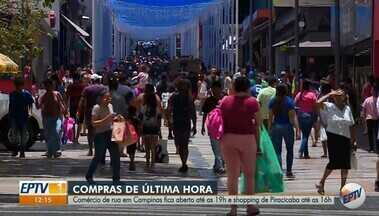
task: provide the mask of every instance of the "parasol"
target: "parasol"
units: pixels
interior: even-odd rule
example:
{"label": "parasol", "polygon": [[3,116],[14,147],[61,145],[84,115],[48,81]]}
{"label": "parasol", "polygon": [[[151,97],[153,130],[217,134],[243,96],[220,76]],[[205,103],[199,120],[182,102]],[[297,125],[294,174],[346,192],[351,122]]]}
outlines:
{"label": "parasol", "polygon": [[14,62],[7,56],[4,55],[0,53],[0,73],[10,73],[14,74],[19,72],[19,70],[18,65]]}

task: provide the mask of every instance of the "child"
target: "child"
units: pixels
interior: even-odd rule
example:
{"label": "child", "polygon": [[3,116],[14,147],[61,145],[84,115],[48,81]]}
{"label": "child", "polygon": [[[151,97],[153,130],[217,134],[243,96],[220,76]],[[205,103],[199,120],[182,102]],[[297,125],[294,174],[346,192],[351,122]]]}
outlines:
{"label": "child", "polygon": [[[214,109],[216,108],[219,103],[219,101],[223,98],[221,82],[217,81],[214,81],[211,87],[211,92],[212,94],[205,100],[202,108],[203,116],[202,125],[202,129],[201,131],[202,135],[205,135],[205,123],[207,115]],[[221,174],[225,173],[223,156],[222,156],[220,148],[220,142],[217,140],[209,136],[212,149],[214,156],[214,162],[213,171],[217,174]]]}
{"label": "child", "polygon": [[24,89],[24,79],[21,77],[17,77],[14,81],[15,90],[10,94],[9,107],[9,117],[11,125],[11,132],[13,132],[16,138],[14,143],[18,145],[17,146],[11,156],[17,156],[20,151],[20,158],[25,158],[26,144],[28,140],[27,122],[29,115],[29,110],[34,102],[32,95],[28,91]]}

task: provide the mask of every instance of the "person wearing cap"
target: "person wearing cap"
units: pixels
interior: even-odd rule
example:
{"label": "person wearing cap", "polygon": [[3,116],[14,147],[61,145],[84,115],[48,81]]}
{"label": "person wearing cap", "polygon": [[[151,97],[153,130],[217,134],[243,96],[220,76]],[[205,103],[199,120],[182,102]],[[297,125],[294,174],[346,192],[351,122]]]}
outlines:
{"label": "person wearing cap", "polygon": [[[327,177],[331,174],[333,170],[340,169],[341,171],[341,190],[346,183],[348,171],[351,167],[351,152],[356,149],[356,136],[354,128],[354,120],[352,112],[346,100],[347,94],[341,89],[336,91],[334,90],[322,97],[317,102],[317,106],[320,112],[325,116],[326,122],[327,144],[329,156],[329,162],[326,167],[323,175],[319,183],[316,186],[318,194],[324,194],[324,187]],[[326,102],[329,98],[333,98],[333,102]]]}

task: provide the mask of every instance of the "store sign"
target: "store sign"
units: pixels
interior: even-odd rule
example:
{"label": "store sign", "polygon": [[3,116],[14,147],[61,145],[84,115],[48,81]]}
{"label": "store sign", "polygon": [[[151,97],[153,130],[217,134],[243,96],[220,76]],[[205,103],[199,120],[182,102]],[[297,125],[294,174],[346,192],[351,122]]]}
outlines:
{"label": "store sign", "polygon": [[[304,7],[327,7],[334,6],[335,2],[335,0],[299,0],[299,6]],[[274,0],[274,6],[277,7],[295,7],[295,0]]]}
{"label": "store sign", "polygon": [[372,17],[372,0],[345,0],[340,2],[340,7],[341,39],[341,45],[344,47],[352,45],[371,37],[371,31],[372,27],[371,23]]}

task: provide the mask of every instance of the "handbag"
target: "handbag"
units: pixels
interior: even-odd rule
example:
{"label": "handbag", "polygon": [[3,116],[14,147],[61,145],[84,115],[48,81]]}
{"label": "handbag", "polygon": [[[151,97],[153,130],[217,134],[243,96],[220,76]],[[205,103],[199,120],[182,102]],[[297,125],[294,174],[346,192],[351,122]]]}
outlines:
{"label": "handbag", "polygon": [[74,130],[75,120],[73,118],[69,117],[70,118],[65,118],[63,125],[64,135],[65,140],[67,140],[73,142],[74,140]]}
{"label": "handbag", "polygon": [[[255,183],[255,193],[262,193],[266,192],[273,193],[279,193],[284,191],[283,173],[281,168],[277,157],[272,143],[267,131],[264,126],[261,127],[260,144],[259,142],[261,154],[257,156],[256,164]],[[243,173],[242,173],[239,180],[239,189],[242,194],[246,191],[246,180]]]}
{"label": "handbag", "polygon": [[220,140],[222,137],[224,133],[224,125],[221,110],[219,107],[216,107],[207,115],[206,120],[206,124],[209,136],[213,138],[213,139]]}

